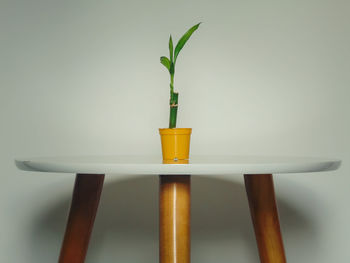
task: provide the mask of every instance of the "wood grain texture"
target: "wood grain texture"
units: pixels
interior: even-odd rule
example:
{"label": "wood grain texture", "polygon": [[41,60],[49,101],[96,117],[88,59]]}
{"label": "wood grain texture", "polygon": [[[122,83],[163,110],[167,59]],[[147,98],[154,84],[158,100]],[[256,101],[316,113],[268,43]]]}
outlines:
{"label": "wood grain texture", "polygon": [[261,263],[285,263],[286,260],[280,227],[274,189],[272,174],[265,174],[263,175],[244,175],[245,181],[245,185],[249,203],[251,215],[254,227]]}
{"label": "wood grain texture", "polygon": [[190,182],[190,175],[160,175],[159,207],[159,251],[160,263],[190,263],[190,191],[191,187]]}
{"label": "wood grain texture", "polygon": [[83,263],[85,259],[92,230],[98,206],[101,193],[103,187],[104,175],[90,174],[77,174],[74,188],[72,201],[67,224],[64,238],[59,259],[59,263]]}

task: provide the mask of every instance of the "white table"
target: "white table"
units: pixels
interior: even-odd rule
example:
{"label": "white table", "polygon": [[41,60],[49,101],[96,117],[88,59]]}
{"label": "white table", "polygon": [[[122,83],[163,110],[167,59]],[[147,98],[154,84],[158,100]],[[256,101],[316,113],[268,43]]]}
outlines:
{"label": "white table", "polygon": [[160,175],[159,202],[159,213],[160,263],[190,263],[190,179],[192,175],[244,175],[246,189],[260,257],[261,263],[281,263],[286,262],[275,197],[272,174],[318,172],[336,170],[341,164],[340,160],[319,158],[283,157],[251,157],[229,156],[192,156],[188,164],[162,164],[161,158],[156,156],[83,156],[75,157],[20,158],[15,161],[18,168],[27,171],[66,173],[76,174],[76,178],[71,206],[64,239],[62,245],[59,263],[83,263],[85,258],[103,184],[105,174],[122,175]]}

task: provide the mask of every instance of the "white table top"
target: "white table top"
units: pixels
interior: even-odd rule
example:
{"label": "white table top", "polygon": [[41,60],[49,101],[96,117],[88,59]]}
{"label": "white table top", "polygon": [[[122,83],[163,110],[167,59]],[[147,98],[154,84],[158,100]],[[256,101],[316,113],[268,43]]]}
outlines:
{"label": "white table top", "polygon": [[74,156],[68,157],[24,158],[16,159],[15,162],[17,167],[22,170],[29,171],[52,172],[58,173],[109,174],[131,174],[135,175],[168,174],[215,175],[246,174],[264,174],[287,173],[298,173],[315,172],[335,170],[340,166],[341,161],[336,159],[313,158],[303,157],[265,157],[243,156],[191,156],[189,164],[162,164],[162,159],[158,156]]}

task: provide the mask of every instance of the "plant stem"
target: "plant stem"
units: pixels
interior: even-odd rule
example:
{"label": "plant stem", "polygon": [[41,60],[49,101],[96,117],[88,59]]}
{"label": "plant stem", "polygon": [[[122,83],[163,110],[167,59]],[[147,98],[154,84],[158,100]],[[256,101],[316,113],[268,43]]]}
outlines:
{"label": "plant stem", "polygon": [[170,111],[169,124],[169,128],[176,128],[177,115],[178,103],[178,93],[174,92],[174,73],[173,71],[171,75],[170,73],[171,80],[170,78]]}
{"label": "plant stem", "polygon": [[170,87],[170,98],[172,95],[171,94],[174,93],[174,74],[171,74],[170,76],[171,78]]}
{"label": "plant stem", "polygon": [[176,128],[177,113],[178,105],[178,93],[174,92],[171,92],[170,105],[170,113],[169,124],[169,128]]}

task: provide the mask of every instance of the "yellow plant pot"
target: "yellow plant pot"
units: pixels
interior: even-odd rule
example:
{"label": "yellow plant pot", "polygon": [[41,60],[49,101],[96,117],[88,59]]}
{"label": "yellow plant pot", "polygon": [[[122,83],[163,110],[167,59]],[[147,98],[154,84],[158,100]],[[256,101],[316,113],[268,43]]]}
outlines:
{"label": "yellow plant pot", "polygon": [[190,138],[192,130],[192,128],[160,128],[159,131],[161,137],[162,151],[163,159],[163,163],[188,163],[189,157],[190,142]]}

